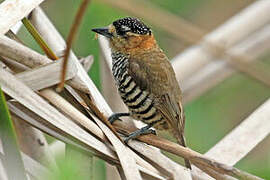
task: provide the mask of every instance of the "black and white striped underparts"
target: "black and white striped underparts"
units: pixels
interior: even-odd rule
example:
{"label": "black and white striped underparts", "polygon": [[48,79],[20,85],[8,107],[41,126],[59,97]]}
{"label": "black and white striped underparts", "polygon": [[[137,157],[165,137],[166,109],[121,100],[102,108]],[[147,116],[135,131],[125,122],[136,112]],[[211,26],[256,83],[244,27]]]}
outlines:
{"label": "black and white striped underparts", "polygon": [[135,119],[140,120],[146,123],[147,124],[153,123],[155,125],[152,125],[158,129],[166,129],[167,127],[166,121],[164,119],[154,106],[154,104],[153,100],[149,97],[149,93],[146,91],[140,89],[140,87],[139,87],[128,73],[128,57],[120,53],[112,53],[112,69],[113,75],[116,81],[120,95],[124,102],[128,107],[130,112]]}

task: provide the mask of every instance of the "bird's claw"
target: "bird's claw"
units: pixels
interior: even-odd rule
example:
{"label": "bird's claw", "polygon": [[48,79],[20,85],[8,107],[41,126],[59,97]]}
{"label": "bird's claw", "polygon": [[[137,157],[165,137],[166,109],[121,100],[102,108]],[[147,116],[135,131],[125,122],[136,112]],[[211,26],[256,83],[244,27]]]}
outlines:
{"label": "bird's claw", "polygon": [[124,139],[124,143],[127,144],[128,144],[128,141],[132,139],[136,139],[138,137],[142,135],[152,134],[156,135],[157,134],[155,130],[151,129],[141,128],[143,129],[140,129],[130,134],[129,135],[128,137]]}
{"label": "bird's claw", "polygon": [[123,121],[118,117],[129,116],[130,116],[130,113],[115,113],[111,115],[108,119],[111,124],[115,123],[113,122],[117,120]]}
{"label": "bird's claw", "polygon": [[117,114],[112,114],[114,115],[111,115],[108,119],[111,124],[112,124],[117,120],[118,120],[122,121]]}

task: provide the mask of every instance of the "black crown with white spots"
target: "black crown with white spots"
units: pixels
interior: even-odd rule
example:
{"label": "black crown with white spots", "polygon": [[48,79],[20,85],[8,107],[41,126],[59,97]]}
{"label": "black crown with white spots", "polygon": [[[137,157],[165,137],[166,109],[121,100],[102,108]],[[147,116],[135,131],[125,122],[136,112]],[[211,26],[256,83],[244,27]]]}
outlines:
{"label": "black crown with white spots", "polygon": [[148,27],[142,22],[139,19],[131,17],[127,17],[125,18],[119,19],[113,22],[114,27],[115,26],[117,34],[121,35],[125,35],[126,32],[130,32],[143,35],[147,34],[151,34],[151,29]]}

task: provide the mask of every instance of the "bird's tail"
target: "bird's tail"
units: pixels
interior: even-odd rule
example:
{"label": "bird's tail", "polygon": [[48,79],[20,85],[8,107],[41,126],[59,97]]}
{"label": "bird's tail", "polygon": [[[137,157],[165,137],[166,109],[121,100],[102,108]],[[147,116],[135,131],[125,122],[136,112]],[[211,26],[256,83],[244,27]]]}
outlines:
{"label": "bird's tail", "polygon": [[[176,136],[177,142],[184,147],[187,147],[186,144],[185,138],[183,133],[179,134],[179,136]],[[191,169],[191,164],[189,160],[188,159],[184,159],[185,163],[185,166],[190,169]]]}

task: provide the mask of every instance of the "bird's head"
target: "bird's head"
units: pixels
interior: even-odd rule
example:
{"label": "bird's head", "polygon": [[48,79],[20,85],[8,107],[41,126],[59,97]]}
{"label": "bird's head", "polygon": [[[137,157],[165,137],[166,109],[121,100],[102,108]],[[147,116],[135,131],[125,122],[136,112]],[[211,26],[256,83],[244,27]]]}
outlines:
{"label": "bird's head", "polygon": [[152,30],[142,22],[139,19],[130,17],[126,17],[126,18],[119,19],[115,21],[107,27],[91,29],[95,32],[108,38],[110,43],[111,48],[115,51],[119,51],[125,53],[131,53],[136,51],[147,50],[152,48],[156,46],[156,42],[153,35]]}

